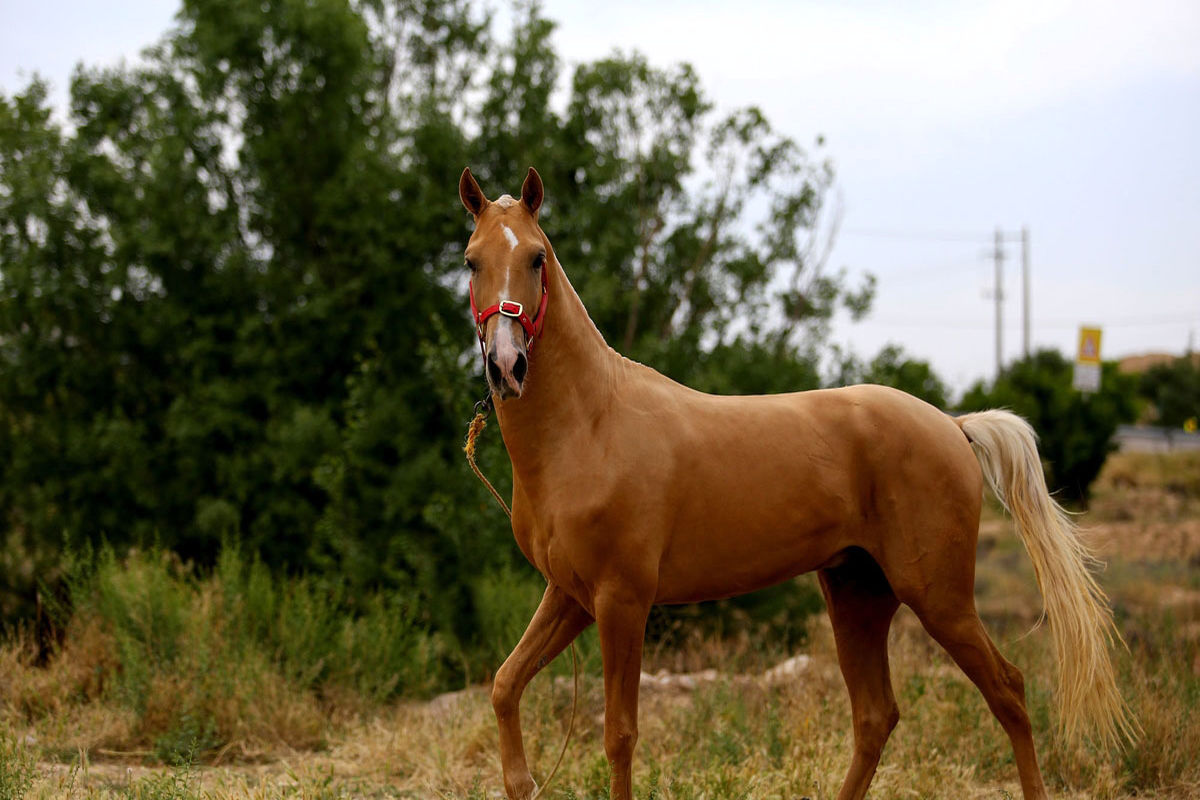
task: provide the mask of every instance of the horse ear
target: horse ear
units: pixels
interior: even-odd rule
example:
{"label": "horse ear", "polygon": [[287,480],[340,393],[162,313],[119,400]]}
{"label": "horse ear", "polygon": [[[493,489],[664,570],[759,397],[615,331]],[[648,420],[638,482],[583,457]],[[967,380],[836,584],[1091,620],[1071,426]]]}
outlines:
{"label": "horse ear", "polygon": [[464,207],[476,218],[489,205],[489,201],[483,193],[468,167],[464,169],[459,181],[459,191],[460,199]]}
{"label": "horse ear", "polygon": [[530,167],[522,187],[521,194],[522,202],[535,217],[544,199],[544,188],[540,176],[534,168]]}

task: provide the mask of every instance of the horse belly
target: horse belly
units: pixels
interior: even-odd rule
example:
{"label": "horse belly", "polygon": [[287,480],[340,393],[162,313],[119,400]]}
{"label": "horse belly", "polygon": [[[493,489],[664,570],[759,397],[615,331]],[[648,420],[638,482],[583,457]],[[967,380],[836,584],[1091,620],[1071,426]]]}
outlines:
{"label": "horse belly", "polygon": [[793,473],[791,481],[776,472],[771,480],[753,470],[737,479],[726,478],[722,491],[695,492],[678,507],[671,542],[660,563],[657,603],[674,603],[718,599],[757,590],[821,566],[852,542],[846,536],[861,527],[847,524],[856,517],[855,505],[846,486],[840,491],[818,479],[807,482]]}

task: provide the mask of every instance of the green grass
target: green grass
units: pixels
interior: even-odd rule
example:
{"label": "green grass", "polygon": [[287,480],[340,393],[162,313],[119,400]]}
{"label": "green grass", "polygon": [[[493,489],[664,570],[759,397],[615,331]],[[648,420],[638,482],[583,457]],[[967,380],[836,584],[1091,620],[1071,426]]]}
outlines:
{"label": "green grass", "polygon": [[35,756],[18,740],[6,734],[0,737],[0,800],[18,800],[26,795],[33,783],[35,776]]}
{"label": "green grass", "polygon": [[321,746],[329,706],[367,709],[403,694],[421,695],[444,680],[444,648],[416,622],[418,609],[404,593],[354,595],[339,581],[312,577],[276,578],[259,562],[228,546],[211,572],[202,576],[164,551],[134,552],[120,559],[110,549],[74,562],[69,573],[70,609],[64,642],[46,670],[28,670],[28,652],[17,643],[9,658],[27,679],[9,687],[9,701],[28,722],[44,722],[68,708],[94,704],[125,713],[125,731],[80,744],[123,750],[149,750],[163,763],[177,763],[190,754],[204,759],[233,745],[245,752],[282,745],[309,749]]}
{"label": "green grass", "polygon": [[[31,643],[18,632],[0,647],[0,797],[143,798],[428,798],[482,800],[500,788],[497,734],[485,684],[431,704],[424,700],[451,675],[482,674],[495,669],[522,631],[544,588],[534,572],[513,569],[472,578],[472,602],[486,632],[465,643],[440,642],[422,628],[420,612],[402,592],[355,595],[334,579],[274,576],[253,558],[232,546],[203,574],[165,552],[98,553],[72,565],[69,602],[59,609],[66,637],[46,666],[34,666]],[[722,677],[691,692],[644,691],[635,773],[637,797],[658,800],[834,798],[852,753],[850,713],[829,628],[810,575],[748,602],[710,604],[658,612],[647,643],[645,669],[689,672],[715,666]],[[1167,501],[1193,478],[1135,460],[1121,461],[1097,500],[1120,512],[1114,496],[1132,486],[1149,493],[1166,480],[1165,492],[1107,519],[1111,563],[1102,576],[1130,650],[1114,650],[1124,694],[1146,732],[1121,754],[1065,745],[1055,737],[1054,672],[1048,632],[1030,629],[1041,608],[1030,566],[1008,524],[989,510],[977,568],[977,600],[989,631],[1004,654],[1024,672],[1038,751],[1050,792],[1057,798],[1200,797],[1200,595],[1194,566],[1162,549],[1121,548],[1121,537],[1138,533],[1153,544],[1165,512],[1191,514],[1195,497]],[[900,611],[890,641],[893,681],[903,716],[884,753],[871,798],[990,798],[1019,796],[1011,749],[977,691],[904,609]],[[580,639],[582,691],[575,735],[549,798],[607,799],[608,768],[602,745],[603,696],[594,629]],[[531,685],[521,706],[527,754],[538,779],[557,756],[571,705],[570,658],[564,656]],[[752,678],[798,649],[811,655],[811,666],[794,683],[769,687]]]}

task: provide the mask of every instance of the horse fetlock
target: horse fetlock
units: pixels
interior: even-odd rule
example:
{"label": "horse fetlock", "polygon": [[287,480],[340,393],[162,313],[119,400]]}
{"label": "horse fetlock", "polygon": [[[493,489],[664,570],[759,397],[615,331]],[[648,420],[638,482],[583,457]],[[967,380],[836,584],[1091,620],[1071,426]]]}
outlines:
{"label": "horse fetlock", "polygon": [[513,778],[505,777],[505,790],[509,800],[529,800],[533,797],[539,787],[527,770],[521,775]]}

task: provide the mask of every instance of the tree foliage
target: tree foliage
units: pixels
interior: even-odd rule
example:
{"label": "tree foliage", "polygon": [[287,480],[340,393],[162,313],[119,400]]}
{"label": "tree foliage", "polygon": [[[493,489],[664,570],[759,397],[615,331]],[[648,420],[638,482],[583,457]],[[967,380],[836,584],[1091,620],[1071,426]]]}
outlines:
{"label": "tree foliage", "polygon": [[1112,437],[1118,425],[1133,421],[1137,414],[1136,379],[1118,372],[1115,362],[1102,365],[1100,392],[1084,394],[1072,388],[1073,364],[1056,351],[1043,350],[1008,366],[993,384],[976,383],[963,397],[959,407],[965,411],[1006,408],[1018,413],[1031,423],[1040,436],[1039,447],[1045,466],[1048,485],[1068,500],[1086,503],[1090,487],[1113,448]]}
{"label": "tree foliage", "polygon": [[844,385],[862,383],[869,383],[894,387],[920,398],[937,407],[944,409],[948,407],[949,391],[928,362],[908,357],[900,346],[888,344],[870,361],[865,363],[852,354],[842,360],[836,382]]}
{"label": "tree foliage", "polygon": [[1174,359],[1168,363],[1155,365],[1142,374],[1138,391],[1150,404],[1156,424],[1173,428],[1183,427],[1190,419],[1193,425],[1200,416],[1200,368],[1195,357],[1190,354],[1182,358]]}
{"label": "tree foliage", "polygon": [[[40,82],[0,102],[0,453],[0,529],[10,561],[4,602],[11,613],[35,576],[49,575],[63,545],[158,543],[200,563],[212,563],[223,540],[237,540],[277,571],[339,570],[355,586],[388,585],[409,593],[425,625],[459,638],[474,630],[473,581],[515,558],[507,526],[462,464],[459,446],[471,399],[481,390],[465,306],[461,251],[470,229],[454,195],[458,173],[467,163],[495,193],[536,163],[552,190],[542,221],[601,330],[621,350],[699,388],[735,392],[815,387],[829,318],[838,307],[864,312],[872,290],[823,269],[832,168],[777,130],[753,107],[718,115],[689,66],[658,67],[636,54],[616,54],[575,69],[565,103],[551,102],[562,66],[550,39],[553,27],[535,5],[519,7],[512,36],[498,36],[487,14],[465,0],[186,0],[174,29],[134,67],[78,70],[71,85],[69,125],[55,121]],[[494,441],[480,456],[491,475],[506,473],[503,455]]]}

